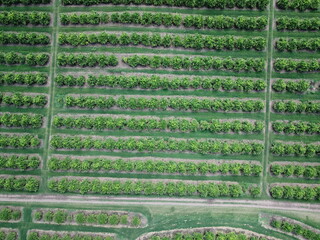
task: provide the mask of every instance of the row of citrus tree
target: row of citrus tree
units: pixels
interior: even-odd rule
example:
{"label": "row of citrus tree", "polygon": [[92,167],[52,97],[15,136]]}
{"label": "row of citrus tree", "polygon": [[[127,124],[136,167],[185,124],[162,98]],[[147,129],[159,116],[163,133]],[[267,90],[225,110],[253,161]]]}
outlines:
{"label": "row of citrus tree", "polygon": [[11,127],[31,128],[39,128],[42,126],[43,122],[43,116],[39,114],[33,115],[35,114],[24,114],[6,113],[0,113],[0,126]]}
{"label": "row of citrus tree", "polygon": [[243,9],[245,8],[252,9],[256,8],[260,10],[264,10],[270,2],[267,0],[243,0],[245,1],[239,0],[224,0],[220,1],[216,0],[209,0],[187,1],[155,0],[63,0],[61,4],[68,5],[86,5],[86,6],[103,4],[124,5],[137,5],[135,6],[144,5],[156,6],[177,7],[200,8],[220,9],[235,8]]}
{"label": "row of citrus tree", "polygon": [[276,19],[276,26],[277,30],[282,31],[293,31],[297,30],[304,31],[315,31],[320,29],[320,24],[319,17],[307,18],[294,17],[290,17],[284,16],[285,17],[280,17]]}
{"label": "row of citrus tree", "polygon": [[278,133],[293,134],[320,134],[320,122],[306,122],[298,121],[290,122],[292,121],[287,122],[283,121],[277,121],[272,123],[272,127],[274,131]]}
{"label": "row of citrus tree", "polygon": [[[253,91],[263,91],[266,87],[266,82],[260,79],[255,80],[244,78],[226,78],[182,77],[164,77],[157,75],[116,75],[112,74],[108,75],[92,75],[84,76],[64,75],[60,74],[54,79],[58,86],[66,86],[71,87],[75,86],[80,87],[87,85],[91,87],[125,88],[160,89],[180,90],[181,89],[200,89],[220,91],[242,91],[246,92]],[[319,90],[319,86],[315,82],[304,80],[289,80],[277,79],[272,84],[273,91],[280,92],[301,93],[309,91],[312,88]],[[6,84],[19,81],[12,79],[16,79],[21,75],[8,74],[3,76],[3,80]],[[2,78],[0,73],[0,83]]]}
{"label": "row of citrus tree", "polygon": [[[171,118],[159,118],[147,117],[135,118],[131,117],[129,118],[109,116],[110,117],[99,116],[95,117],[85,116],[55,116],[53,120],[53,125],[57,128],[74,128],[78,129],[111,130],[119,130],[123,129],[130,130],[147,131],[154,130],[178,132],[204,132],[219,133],[232,132],[237,133],[241,132],[248,133],[261,133],[264,127],[263,121],[253,121],[245,120],[241,121],[237,120],[232,121],[228,120],[223,121],[214,119],[209,121],[205,120],[199,121],[195,119]],[[0,116],[0,125],[1,123],[1,114]]]}
{"label": "row of citrus tree", "polygon": [[320,61],[317,59],[300,60],[296,59],[284,58],[276,58],[273,65],[275,70],[279,72],[283,71],[290,72],[319,72],[320,70]]}
{"label": "row of citrus tree", "polygon": [[[80,86],[100,87],[117,88],[128,88],[157,89],[183,90],[184,89],[200,89],[220,91],[242,91],[246,92],[253,91],[263,91],[266,87],[266,82],[260,79],[256,80],[243,78],[223,78],[185,77],[164,77],[157,75],[93,75],[83,76],[63,75],[59,74],[55,79],[56,84],[59,86]],[[301,89],[300,84],[299,85],[299,89]],[[0,76],[0,82],[1,80],[1,74]]]}
{"label": "row of citrus tree", "polygon": [[21,217],[22,214],[20,209],[18,208],[14,209],[16,208],[7,207],[3,207],[1,208],[0,209],[0,221],[17,221],[22,218]]}
{"label": "row of citrus tree", "polygon": [[37,136],[28,134],[26,135],[24,135],[0,134],[0,147],[3,148],[35,148],[39,147],[41,142]]}
{"label": "row of citrus tree", "polygon": [[270,171],[273,175],[278,176],[282,175],[283,176],[289,177],[291,176],[300,177],[302,176],[306,178],[319,178],[320,176],[320,165],[314,165],[316,166],[310,165],[311,166],[305,165],[296,165],[288,164],[284,165],[276,164],[272,164],[270,168]]}
{"label": "row of citrus tree", "polygon": [[3,155],[1,156],[0,157],[0,169],[13,169],[24,170],[37,169],[40,165],[41,161],[39,157],[40,156],[26,155]]}
{"label": "row of citrus tree", "polygon": [[224,50],[252,50],[261,51],[265,49],[266,45],[266,39],[262,37],[252,37],[254,38],[226,36],[220,37],[208,35],[190,34],[183,35],[169,34],[162,35],[158,33],[146,34],[133,33],[129,34],[127,33],[117,34],[105,32],[101,32],[99,33],[63,33],[59,34],[59,44],[62,45],[83,46],[99,44],[103,45],[122,46],[131,46],[142,45],[146,47],[151,47],[180,48],[201,50],[201,49]]}
{"label": "row of citrus tree", "polygon": [[316,114],[320,113],[320,104],[319,102],[307,101],[297,101],[287,100],[285,101],[281,100],[277,100],[279,101],[274,101],[272,107],[275,112],[282,113],[311,113]]}
{"label": "row of citrus tree", "polygon": [[13,229],[5,228],[7,229],[0,228],[0,236],[2,239],[15,240],[19,240],[19,237],[18,232]]}
{"label": "row of citrus tree", "polygon": [[11,93],[0,93],[0,104],[13,105],[16,107],[27,107],[34,106],[43,108],[47,103],[47,96],[45,95],[32,95],[22,94],[17,92],[13,94]]}
{"label": "row of citrus tree", "polygon": [[258,236],[256,236],[252,233],[248,234],[236,232],[231,231],[227,230],[229,232],[222,232],[216,231],[204,230],[195,231],[191,229],[188,229],[188,233],[184,232],[179,233],[179,230],[175,230],[175,232],[166,234],[166,232],[164,232],[159,234],[155,233],[151,235],[153,236],[148,236],[142,239],[149,240],[215,240],[234,239],[234,240],[238,239],[245,240],[267,240],[267,238]]}
{"label": "row of citrus tree", "polygon": [[106,180],[86,178],[78,179],[80,178],[58,178],[56,179],[50,179],[48,183],[49,189],[54,192],[63,193],[97,194],[108,195],[144,195],[167,196],[195,196],[216,198],[217,197],[232,197],[230,198],[245,196],[255,197],[261,194],[261,189],[253,185],[247,186],[241,185],[237,183],[232,183],[228,184],[224,183],[204,182],[194,182],[188,183],[181,181],[170,182],[161,180],[154,181],[142,180],[127,180],[123,181],[117,180]]}
{"label": "row of citrus tree", "polygon": [[208,111],[212,112],[223,111],[237,111],[250,112],[261,112],[264,108],[264,102],[261,100],[249,100],[227,99],[198,98],[190,97],[191,98],[183,97],[148,97],[112,96],[107,97],[103,96],[77,96],[68,95],[58,100],[68,108],[82,108],[91,109],[96,108],[105,109],[109,109],[114,107],[123,109],[142,110],[140,109],[149,110],[164,110],[171,109],[183,111]]}
{"label": "row of citrus tree", "polygon": [[262,171],[261,165],[249,163],[224,163],[220,164],[208,162],[200,162],[202,163],[187,161],[176,161],[172,160],[168,161],[156,160],[133,160],[119,159],[115,160],[99,158],[79,160],[79,159],[67,157],[63,158],[56,158],[52,157],[49,161],[48,165],[50,170],[55,171],[64,171],[87,172],[139,172],[161,174],[161,173],[170,174],[202,175],[218,173],[224,175],[230,175],[259,176]]}
{"label": "row of citrus tree", "polygon": [[141,220],[139,216],[131,216],[126,212],[98,211],[100,212],[86,211],[72,211],[68,210],[68,211],[60,209],[39,209],[34,212],[33,217],[34,215],[34,220],[42,222],[60,224],[73,224],[75,223],[81,225],[125,225],[128,227],[132,226],[137,227],[141,224]]}
{"label": "row of citrus tree", "polygon": [[276,219],[271,219],[270,223],[271,227],[272,227],[285,232],[288,233],[290,233],[298,237],[302,237],[305,239],[311,240],[315,240],[320,238],[320,234],[317,233],[308,228],[301,224],[297,223],[295,223],[292,221],[285,219],[280,220]]}
{"label": "row of citrus tree", "polygon": [[272,186],[269,190],[272,197],[278,199],[286,199],[301,200],[305,200],[309,201],[311,200],[320,201],[320,185],[318,186],[307,187],[297,186],[288,185],[285,185],[281,186]]}
{"label": "row of citrus tree", "polygon": [[0,73],[0,85],[12,85],[16,84],[23,85],[30,85],[28,86],[35,85],[45,85],[48,81],[48,75],[44,73]]}
{"label": "row of citrus tree", "polygon": [[158,55],[151,56],[149,55],[130,55],[132,56],[122,57],[122,62],[128,65],[133,68],[139,67],[162,68],[171,68],[175,70],[179,70],[183,69],[190,70],[223,70],[239,72],[241,71],[252,72],[261,72],[265,70],[265,62],[263,58],[233,58],[229,57],[225,58],[211,57],[181,57],[179,56],[169,57]]}
{"label": "row of citrus tree", "polygon": [[21,4],[24,5],[30,5],[43,4],[47,4],[51,3],[51,0],[0,0],[0,5],[3,5],[8,6]]}
{"label": "row of citrus tree", "polygon": [[145,12],[141,13],[137,12],[117,12],[110,14],[97,12],[93,12],[87,13],[66,13],[60,14],[60,20],[61,24],[66,25],[72,24],[75,25],[81,24],[82,25],[95,25],[112,23],[131,24],[146,26],[155,25],[155,26],[176,27],[194,28],[201,29],[203,28],[208,29],[234,29],[232,28],[243,30],[264,30],[267,25],[267,17],[263,16],[259,17],[247,17],[245,16],[231,17],[224,15],[209,16],[195,15],[186,15],[166,13],[155,13]]}
{"label": "row of citrus tree", "polygon": [[290,143],[274,142],[270,150],[272,154],[279,155],[293,155],[307,157],[311,157],[318,156],[320,153],[320,144],[316,143],[305,144],[301,143],[296,143],[294,144]]}
{"label": "row of citrus tree", "polygon": [[0,32],[0,44],[4,45],[11,44],[15,45],[19,44],[28,45],[48,45],[50,42],[50,37],[46,34],[40,33],[18,32],[20,33],[10,32]]}
{"label": "row of citrus tree", "polygon": [[40,182],[38,178],[26,176],[14,176],[16,177],[10,176],[6,176],[2,175],[1,177],[0,175],[0,191],[9,192],[37,192],[39,188]]}
{"label": "row of citrus tree", "polygon": [[286,91],[292,93],[303,93],[308,91],[312,88],[316,88],[318,92],[319,88],[319,84],[307,80],[301,79],[303,80],[288,80],[278,79],[273,82],[272,87],[276,92],[284,92]]}
{"label": "row of citrus tree", "polygon": [[319,9],[320,1],[318,0],[311,0],[313,1],[305,0],[277,0],[276,4],[279,9],[286,10],[297,10],[301,11],[312,10],[317,10]]}
{"label": "row of citrus tree", "polygon": [[0,65],[19,65],[38,66],[46,66],[49,61],[49,55],[45,53],[36,53],[38,54],[33,53],[29,53],[25,55],[23,55],[19,53],[11,52],[0,52]]}
{"label": "row of citrus tree", "polygon": [[[178,56],[170,57],[158,55],[130,55],[121,58],[123,63],[133,68],[141,67],[160,68],[171,68],[175,70],[179,70],[183,69],[188,70],[213,70],[211,69],[233,71],[237,72],[241,71],[254,72],[262,72],[265,68],[265,61],[261,58],[235,58],[227,57],[229,58],[207,57],[184,57]],[[68,66],[71,67],[113,67],[118,65],[118,59],[115,55],[95,54],[72,54],[59,53],[57,59],[58,65],[64,67]]]}
{"label": "row of citrus tree", "polygon": [[307,50],[308,51],[319,51],[320,49],[320,38],[309,38],[311,39],[305,38],[298,38],[300,39],[292,38],[281,38],[276,41],[275,48],[279,51],[290,51],[290,52]]}
{"label": "row of citrus tree", "polygon": [[35,11],[31,12],[23,11],[1,11],[0,14],[0,25],[10,25],[21,26],[25,25],[42,26],[47,26],[50,24],[51,18],[49,13],[45,12],[39,12]]}
{"label": "row of citrus tree", "polygon": [[68,66],[75,67],[73,66],[88,67],[97,67],[95,66],[104,67],[111,67],[116,66],[118,65],[118,61],[117,57],[113,55],[97,54],[69,54],[59,53],[57,58],[57,62],[59,66]]}
{"label": "row of citrus tree", "polygon": [[98,232],[88,233],[83,233],[80,231],[74,232],[72,233],[64,231],[43,231],[31,230],[29,231],[28,232],[27,239],[30,240],[37,240],[41,239],[52,240],[62,239],[73,240],[115,240],[115,237],[107,234],[103,234]]}
{"label": "row of citrus tree", "polygon": [[65,136],[55,135],[51,137],[50,146],[55,149],[88,150],[97,150],[120,151],[154,152],[188,152],[206,154],[210,153],[215,154],[223,154],[228,155],[233,154],[260,155],[262,152],[264,147],[260,142],[254,141],[231,141],[221,141],[209,139],[207,140],[190,139],[158,138],[147,137],[125,138],[113,138],[109,137],[105,138],[98,138],[74,136]]}

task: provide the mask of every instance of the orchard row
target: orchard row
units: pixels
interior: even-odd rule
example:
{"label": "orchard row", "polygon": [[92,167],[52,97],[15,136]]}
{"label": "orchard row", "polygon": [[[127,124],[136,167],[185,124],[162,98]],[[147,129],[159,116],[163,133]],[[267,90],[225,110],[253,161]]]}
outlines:
{"label": "orchard row", "polygon": [[62,171],[85,172],[138,172],[142,173],[167,174],[175,174],[198,175],[214,174],[218,173],[224,175],[229,174],[236,175],[255,176],[259,176],[262,171],[262,167],[256,164],[236,163],[222,163],[220,164],[203,162],[199,163],[195,162],[177,161],[172,160],[168,161],[158,160],[128,160],[120,159],[114,160],[97,158],[93,159],[88,159],[80,160],[80,159],[65,157],[67,158],[51,158],[49,161],[49,169],[53,171]]}
{"label": "orchard row", "polygon": [[[64,136],[56,135],[51,138],[50,144],[53,149],[94,150],[124,151],[153,152],[189,152],[205,154],[223,154],[227,155],[232,154],[260,155],[263,150],[263,144],[255,142],[245,141],[229,141],[205,140],[190,139],[186,140],[182,139],[166,138],[139,137],[131,138],[98,138],[74,136]],[[297,143],[293,144],[291,143],[274,142],[269,150],[276,155],[292,155],[309,157],[313,157],[320,154],[320,145],[316,143],[305,144]],[[0,147],[5,148],[32,148],[39,147],[41,142],[36,136],[30,135],[12,135],[0,134]]]}
{"label": "orchard row", "polygon": [[207,121],[205,120],[199,121],[195,119],[171,118],[156,118],[152,117],[148,118],[143,117],[139,118],[127,117],[116,117],[112,116],[108,117],[100,116],[95,117],[83,116],[78,117],[72,116],[55,116],[53,120],[53,126],[57,128],[74,128],[78,129],[111,130],[137,130],[139,131],[148,130],[146,131],[155,130],[178,132],[204,132],[219,133],[232,132],[237,133],[241,132],[248,133],[261,133],[264,128],[263,122],[259,121],[252,122],[247,120],[241,121],[237,120],[233,121],[223,121],[215,120]]}
{"label": "orchard row", "polygon": [[[103,4],[122,5],[133,5],[137,6],[142,5],[156,6],[177,7],[199,8],[220,9],[231,9],[235,8],[242,9],[252,9],[265,10],[269,3],[268,0],[257,1],[259,0],[247,0],[243,1],[239,0],[234,1],[228,0],[219,1],[215,0],[200,0],[195,2],[193,1],[190,2],[186,1],[176,1],[162,0],[160,1],[152,0],[89,0],[63,0],[62,3],[64,5],[86,5],[86,6]],[[312,10],[318,10],[320,4],[319,0],[310,1],[304,0],[277,0],[276,5],[279,9],[284,10],[290,9],[291,10],[297,10],[301,11]],[[5,5],[7,6],[19,4],[27,5],[42,4],[49,4],[52,2],[49,0],[1,0],[0,5]]]}
{"label": "orchard row", "polygon": [[[151,56],[149,55],[133,55],[129,56],[121,57],[123,63],[133,68],[141,67],[160,68],[171,68],[175,70],[179,70],[183,69],[190,70],[222,70],[238,72],[242,71],[251,72],[261,72],[265,70],[265,61],[261,58],[239,58],[195,57],[182,57],[178,56],[172,57],[166,57],[158,55]],[[114,67],[119,64],[119,60],[115,55],[93,54],[66,54],[62,53],[58,55],[57,61],[59,66],[80,67]],[[0,65],[18,65],[41,66],[45,66],[49,61],[49,55],[44,53],[36,54],[31,53],[24,55],[13,52],[9,52],[7,53],[0,53]],[[318,59],[304,60],[296,60],[284,58],[277,58],[274,63],[274,69],[277,71],[282,71],[291,72],[295,71],[300,72],[316,72],[320,71],[320,63]]]}
{"label": "orchard row", "polygon": [[[89,34],[85,33],[60,33],[58,40],[60,45],[84,46],[100,44],[100,45],[123,46],[135,46],[140,45],[148,47],[180,48],[202,50],[200,49],[223,50],[252,50],[261,51],[265,49],[266,45],[266,40],[262,37],[255,37],[253,38],[228,36],[218,37],[208,35],[190,34],[183,35],[169,34],[162,35],[158,33],[148,34],[140,34],[136,33],[128,34],[127,33],[117,34],[105,32],[101,32],[99,33],[93,33]],[[47,34],[40,33],[18,32],[20,33],[6,32],[0,32],[0,43],[4,45],[11,44],[15,45],[19,44],[28,45],[48,45],[50,42],[50,38]],[[306,50],[311,51],[316,51],[320,49],[320,42],[319,38],[298,38],[281,38],[275,41],[275,48],[280,51],[302,51]]]}
{"label": "orchard row", "polygon": [[[188,77],[162,77],[158,75],[131,75],[127,76],[121,75],[98,75],[100,76],[93,75],[83,76],[63,75],[59,74],[55,79],[56,84],[61,87],[64,86],[72,87],[76,86],[79,87],[86,86],[93,87],[124,88],[160,89],[181,90],[196,89],[200,89],[222,91],[243,91],[247,92],[252,91],[263,91],[266,87],[266,82],[262,80],[255,80],[243,78],[231,79],[233,78],[210,78],[196,77],[192,78]],[[305,81],[297,82],[297,88],[303,90],[310,87],[310,83]],[[4,81],[8,82],[5,77],[3,77]],[[0,79],[1,81],[1,74]]]}

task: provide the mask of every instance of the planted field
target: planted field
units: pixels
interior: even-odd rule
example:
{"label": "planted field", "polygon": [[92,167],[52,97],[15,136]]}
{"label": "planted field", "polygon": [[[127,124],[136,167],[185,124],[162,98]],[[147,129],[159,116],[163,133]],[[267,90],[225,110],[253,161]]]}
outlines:
{"label": "planted field", "polygon": [[[317,231],[302,230],[294,224],[286,230],[287,223],[263,214],[269,207],[281,205],[289,209],[302,209],[307,206],[318,211],[320,198],[320,110],[319,77],[320,67],[319,0],[262,0],[141,1],[77,0],[2,0],[0,5],[0,199],[6,208],[0,209],[0,219],[8,219],[0,233],[3,239],[156,239],[291,239],[294,234],[309,239],[318,239]],[[228,202],[235,204],[247,204],[248,208],[267,203],[267,207],[249,221],[254,231],[229,218],[221,225],[214,223],[208,225],[202,220],[196,225],[196,217],[188,224],[164,225],[160,229],[152,223],[156,209],[140,211],[134,207],[121,208],[122,204],[114,204],[116,200],[145,204],[188,204]],[[108,209],[94,207],[83,209],[77,201],[82,198],[88,202],[108,202],[113,206]],[[47,201],[37,205],[32,199]],[[176,217],[182,220],[184,215],[182,210]],[[17,198],[21,198],[27,202],[16,203]],[[303,222],[304,216],[298,216],[296,220]],[[73,203],[67,208],[62,203]],[[273,213],[281,217],[282,211]],[[21,221],[17,218],[19,210]]]}

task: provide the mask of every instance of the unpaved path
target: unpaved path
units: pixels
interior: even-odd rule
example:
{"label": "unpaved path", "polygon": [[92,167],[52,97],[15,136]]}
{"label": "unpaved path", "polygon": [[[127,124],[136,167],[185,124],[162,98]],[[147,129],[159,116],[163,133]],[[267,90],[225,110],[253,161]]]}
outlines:
{"label": "unpaved path", "polygon": [[47,195],[8,195],[0,194],[0,201],[6,202],[45,203],[67,204],[65,203],[74,204],[88,204],[93,205],[97,204],[114,205],[140,205],[173,206],[190,206],[199,207],[203,206],[220,207],[249,208],[280,210],[302,211],[309,212],[320,212],[320,204],[300,203],[292,203],[268,200],[243,200],[207,199],[198,199],[176,198],[149,198],[127,197],[94,196],[86,196]]}

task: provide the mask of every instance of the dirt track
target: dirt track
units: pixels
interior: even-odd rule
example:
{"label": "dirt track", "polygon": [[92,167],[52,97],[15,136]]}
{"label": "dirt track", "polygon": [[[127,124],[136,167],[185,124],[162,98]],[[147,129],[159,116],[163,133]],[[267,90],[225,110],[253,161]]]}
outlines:
{"label": "dirt track", "polygon": [[165,205],[168,206],[172,205],[177,206],[196,206],[227,207],[267,209],[289,210],[293,211],[320,212],[320,204],[298,203],[292,203],[268,200],[237,200],[215,199],[197,199],[175,198],[153,198],[121,197],[105,197],[85,196],[41,195],[25,196],[27,195],[6,195],[0,194],[0,201],[7,202],[49,203],[60,203],[83,204],[83,203],[92,205],[93,204],[118,205],[120,204],[131,205],[152,205],[161,206]]}

